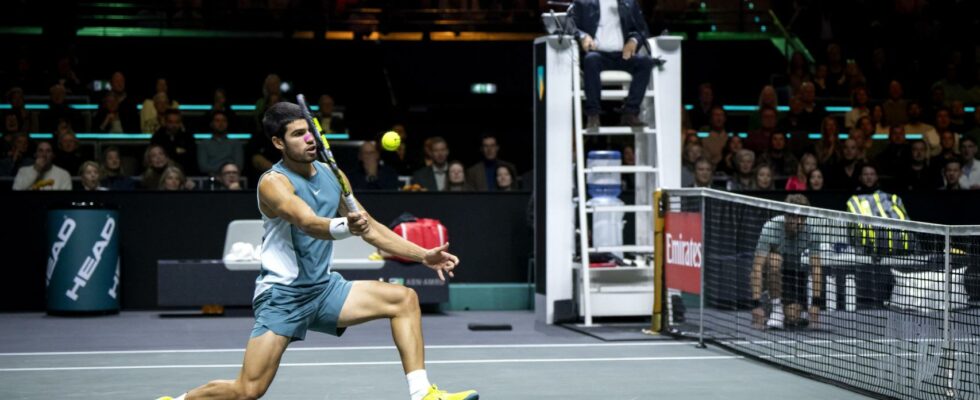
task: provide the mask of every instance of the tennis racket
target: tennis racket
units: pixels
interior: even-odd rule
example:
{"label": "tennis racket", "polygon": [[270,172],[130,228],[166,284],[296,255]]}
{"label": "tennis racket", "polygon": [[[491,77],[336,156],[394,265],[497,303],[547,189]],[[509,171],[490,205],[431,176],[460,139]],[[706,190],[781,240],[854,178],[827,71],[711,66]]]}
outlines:
{"label": "tennis racket", "polygon": [[326,135],[321,133],[322,129],[318,121],[311,115],[303,94],[297,95],[297,103],[301,108],[303,116],[306,120],[316,140],[317,149],[319,156],[328,166],[337,179],[341,187],[342,192],[342,196],[350,212],[360,212],[349,185],[343,176],[335,160],[330,148]]}

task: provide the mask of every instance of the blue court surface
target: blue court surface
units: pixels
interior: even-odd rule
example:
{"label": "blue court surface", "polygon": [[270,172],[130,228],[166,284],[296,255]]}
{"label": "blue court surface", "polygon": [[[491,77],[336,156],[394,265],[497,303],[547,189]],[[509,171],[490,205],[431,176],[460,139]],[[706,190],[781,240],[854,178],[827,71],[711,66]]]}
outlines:
{"label": "blue court surface", "polygon": [[[703,350],[690,341],[667,340],[607,342],[560,327],[536,323],[533,312],[512,311],[508,312],[455,312],[423,315],[427,364],[431,381],[449,390],[478,389],[482,399],[683,399],[856,399],[864,396],[772,367],[711,346]],[[239,371],[244,345],[254,321],[248,315],[207,318],[161,318],[159,312],[126,312],[113,316],[86,318],[51,317],[40,313],[0,314],[0,398],[5,399],[153,399],[162,395],[175,395],[213,379],[232,379]],[[275,379],[265,399],[406,399],[407,387],[387,322],[382,320],[351,328],[341,339],[313,332],[302,342],[292,344]],[[512,324],[513,331],[469,331],[469,323]]]}

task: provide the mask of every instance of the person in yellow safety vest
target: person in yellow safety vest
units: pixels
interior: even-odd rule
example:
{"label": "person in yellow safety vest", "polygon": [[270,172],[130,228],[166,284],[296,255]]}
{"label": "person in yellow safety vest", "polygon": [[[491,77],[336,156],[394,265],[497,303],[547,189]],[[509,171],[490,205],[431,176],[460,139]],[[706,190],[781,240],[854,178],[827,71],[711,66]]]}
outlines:
{"label": "person in yellow safety vest", "polygon": [[[864,215],[903,220],[908,220],[908,214],[902,201],[899,196],[882,191],[878,186],[877,172],[875,167],[871,165],[864,165],[861,170],[859,193],[852,196],[847,202],[848,212]],[[857,233],[861,246],[875,253],[882,251],[889,253],[909,251],[909,237],[908,232],[877,228],[866,224],[858,224]]]}

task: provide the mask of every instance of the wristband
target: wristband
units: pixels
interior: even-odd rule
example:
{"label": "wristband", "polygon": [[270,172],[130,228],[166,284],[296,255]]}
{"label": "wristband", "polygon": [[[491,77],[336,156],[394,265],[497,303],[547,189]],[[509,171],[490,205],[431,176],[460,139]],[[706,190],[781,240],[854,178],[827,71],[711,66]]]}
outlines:
{"label": "wristband", "polygon": [[341,240],[352,236],[346,218],[334,218],[330,220],[330,226],[329,231],[334,240]]}

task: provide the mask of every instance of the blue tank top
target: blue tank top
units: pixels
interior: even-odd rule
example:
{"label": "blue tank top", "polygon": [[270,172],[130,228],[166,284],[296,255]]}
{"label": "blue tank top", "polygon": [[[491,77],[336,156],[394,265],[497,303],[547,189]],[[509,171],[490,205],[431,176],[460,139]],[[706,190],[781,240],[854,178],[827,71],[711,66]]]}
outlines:
{"label": "blue tank top", "polygon": [[[318,239],[310,236],[297,227],[280,218],[270,218],[262,214],[264,230],[261,253],[261,272],[256,281],[255,297],[273,285],[283,285],[299,289],[316,286],[329,280],[333,241]],[[332,218],[337,214],[341,191],[339,183],[328,167],[320,162],[313,162],[316,173],[308,179],[289,170],[280,161],[265,173],[276,172],[288,178],[294,188],[294,193],[310,206],[317,216]]]}

